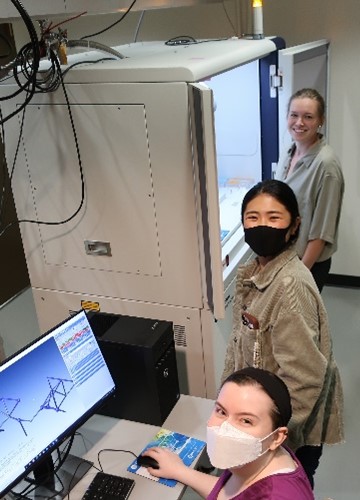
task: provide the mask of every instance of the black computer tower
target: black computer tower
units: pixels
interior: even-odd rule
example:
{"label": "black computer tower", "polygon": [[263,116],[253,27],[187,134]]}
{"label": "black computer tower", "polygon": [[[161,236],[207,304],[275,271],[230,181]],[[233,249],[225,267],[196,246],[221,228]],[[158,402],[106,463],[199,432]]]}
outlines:
{"label": "black computer tower", "polygon": [[89,321],[96,337],[105,360],[116,385],[115,395],[107,401],[98,413],[113,417],[121,418],[156,425],[162,425],[180,396],[172,322],[104,313],[95,312],[88,314]]}

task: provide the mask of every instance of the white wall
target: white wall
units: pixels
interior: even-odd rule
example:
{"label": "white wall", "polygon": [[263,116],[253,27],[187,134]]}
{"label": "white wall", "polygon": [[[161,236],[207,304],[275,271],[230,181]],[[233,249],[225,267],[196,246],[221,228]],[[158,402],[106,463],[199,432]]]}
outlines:
{"label": "white wall", "polygon": [[[299,2],[292,0],[265,0],[264,5],[264,27],[265,35],[281,35],[286,41],[288,46],[324,38],[331,41],[328,123],[328,139],[340,158],[344,172],[346,187],[342,217],[340,226],[339,249],[333,260],[332,273],[356,276],[360,276],[360,224],[357,210],[360,205],[360,171],[359,167],[360,105],[359,83],[360,79],[360,0],[347,0],[343,2],[336,0],[303,0]],[[178,35],[189,35],[195,38],[228,37],[241,32],[240,25],[244,24],[244,19],[239,14],[239,6],[247,4],[248,0],[237,1],[191,7],[146,11],[138,29],[141,13],[137,12],[129,14],[124,21],[106,33],[91,39],[111,45],[134,41],[136,32],[138,41],[149,40],[165,40]],[[100,16],[88,16],[68,23],[69,38],[79,38],[84,35],[98,31],[118,19],[121,15],[102,15]],[[25,40],[23,23],[17,23],[14,28],[17,41]]]}
{"label": "white wall", "polygon": [[[240,28],[235,23],[239,23],[238,4],[231,2],[223,4],[219,2],[206,5],[197,5],[190,7],[182,7],[144,11],[143,16],[141,12],[130,12],[123,21],[104,33],[89,39],[112,46],[135,41],[135,36],[137,41],[160,40],[166,40],[179,35],[189,35],[197,38],[228,37],[240,32]],[[68,28],[68,39],[78,39],[83,36],[98,32],[120,19],[124,13],[117,14],[87,15],[62,24],[63,29]],[[13,23],[16,43],[18,49],[29,40],[25,24],[20,20]],[[57,17],[53,23],[58,23],[63,20]],[[141,27],[138,29],[139,21]]]}

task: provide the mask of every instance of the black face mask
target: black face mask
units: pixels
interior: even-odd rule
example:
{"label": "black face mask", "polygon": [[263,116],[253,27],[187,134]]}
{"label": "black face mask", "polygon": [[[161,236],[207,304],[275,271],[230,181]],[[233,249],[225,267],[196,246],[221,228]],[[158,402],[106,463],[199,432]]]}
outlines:
{"label": "black face mask", "polygon": [[286,235],[288,233],[290,226],[286,228],[276,228],[268,226],[256,226],[252,228],[244,228],[245,240],[253,251],[259,256],[266,257],[277,255],[279,253],[287,246]]}

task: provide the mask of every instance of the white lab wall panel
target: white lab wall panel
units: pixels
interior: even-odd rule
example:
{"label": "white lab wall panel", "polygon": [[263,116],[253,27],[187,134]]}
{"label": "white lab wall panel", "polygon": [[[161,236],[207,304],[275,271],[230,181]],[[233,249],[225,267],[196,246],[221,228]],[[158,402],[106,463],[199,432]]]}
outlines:
{"label": "white lab wall panel", "polygon": [[[66,0],[53,0],[50,2],[45,2],[42,0],[29,0],[21,3],[29,15],[45,16],[51,14],[66,13]],[[2,0],[2,6],[0,15],[0,19],[5,19],[19,18],[20,14],[17,8],[13,4],[10,0]]]}
{"label": "white lab wall panel", "polygon": [[[161,276],[161,269],[155,205],[149,149],[147,139],[147,123],[143,105],[87,105],[73,105],[71,109],[81,156],[81,162],[85,175],[85,208],[80,224],[77,219],[63,226],[40,225],[41,240],[45,263],[50,266],[68,266],[87,269],[157,276]],[[62,127],[60,135],[57,124],[68,121],[68,110],[66,106],[32,106],[27,107],[24,139],[24,147],[34,194],[34,203],[38,220],[49,221],[62,221],[76,211],[81,197],[81,170],[71,160],[76,155],[72,127]],[[97,247],[91,255],[85,252],[85,241],[109,243],[109,255],[99,255]],[[39,162],[38,137],[42,137],[42,157],[52,159],[44,172],[44,164]],[[26,126],[28,121],[35,126]]]}
{"label": "white lab wall panel", "polygon": [[202,397],[210,397],[206,389],[204,358],[202,332],[200,313],[198,309],[169,306],[158,304],[144,303],[99,296],[92,296],[87,294],[67,293],[33,288],[33,294],[35,306],[39,322],[40,331],[44,332],[63,320],[71,313],[81,309],[83,299],[98,303],[101,312],[164,320],[173,322],[180,387],[181,393]]}
{"label": "white lab wall panel", "polygon": [[[37,287],[193,307],[203,307],[196,209],[196,197],[188,111],[188,92],[185,82],[168,85],[154,84],[140,84],[74,85],[67,87],[78,137],[84,172],[86,199],[83,209],[75,219],[64,225],[46,227],[29,224],[21,225],[26,256],[32,285]],[[68,217],[80,203],[81,188],[77,155],[62,92],[55,95],[37,97],[25,119],[24,131],[25,147],[20,148],[14,179],[14,191],[19,219],[58,220]],[[83,239],[110,241],[112,256],[86,255]],[[8,164],[12,164],[11,156],[15,150],[18,132],[12,133],[11,122],[5,133],[9,139]],[[45,138],[39,151],[36,141],[39,137]]]}
{"label": "white lab wall panel", "polygon": [[[89,14],[115,12],[120,13],[124,12],[129,8],[130,4],[127,0],[65,0],[67,12],[78,12],[85,11]],[[141,10],[178,7],[181,6],[191,6],[202,3],[209,3],[220,0],[140,0],[134,4],[132,10]]]}
{"label": "white lab wall panel", "polygon": [[[131,3],[126,0],[51,0],[51,2],[45,2],[42,0],[27,0],[24,4],[25,9],[30,16],[35,17],[57,15],[73,15],[82,13],[88,15],[111,13],[121,14],[127,11]],[[220,0],[138,0],[132,7],[132,11],[152,9],[167,8],[183,6],[193,6],[197,4],[216,2]],[[0,19],[18,18],[20,16],[19,12],[14,6],[11,0],[2,0],[2,10],[0,14]]]}
{"label": "white lab wall panel", "polygon": [[[225,9],[221,2],[210,3],[205,1],[201,4],[188,7],[178,7],[174,9],[169,8],[132,11],[123,19],[119,25],[96,36],[96,41],[109,46],[113,46],[125,43],[149,40],[167,40],[177,35],[187,33],[199,39],[226,37],[234,35],[234,30],[229,21],[227,14],[232,14],[234,9],[238,11],[238,6],[229,4]],[[123,13],[117,12],[112,14],[90,15],[79,17],[66,24],[69,39],[74,40],[101,31],[120,19]],[[17,18],[12,24],[17,48],[19,49],[29,41],[29,35],[23,22]],[[62,18],[67,19],[70,14],[62,14]],[[3,7],[1,8],[0,17],[2,17]],[[134,6],[142,6],[136,2]],[[48,7],[50,2],[45,2]],[[43,0],[38,1],[44,4]]]}
{"label": "white lab wall panel", "polygon": [[345,189],[342,213],[339,230],[338,250],[334,256],[331,272],[335,274],[341,274],[360,277],[360,240],[359,221],[357,216],[360,203],[360,147],[359,143],[360,129],[359,115],[360,111],[359,88],[358,84],[360,77],[359,55],[360,35],[358,28],[358,22],[360,14],[360,3],[352,2],[351,7],[347,12],[332,1],[331,8],[340,10],[332,28],[332,36],[330,74],[328,120],[329,141],[341,160],[345,181]]}

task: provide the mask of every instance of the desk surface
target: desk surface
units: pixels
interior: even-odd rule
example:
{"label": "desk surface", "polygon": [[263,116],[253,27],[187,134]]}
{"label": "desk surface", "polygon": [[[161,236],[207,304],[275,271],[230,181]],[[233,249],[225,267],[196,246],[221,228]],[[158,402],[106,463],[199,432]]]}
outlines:
{"label": "desk surface", "polygon": [[[135,486],[130,496],[131,500],[159,500],[173,500],[181,497],[185,487],[179,483],[174,487],[169,487],[127,471],[126,469],[133,460],[133,455],[116,450],[128,450],[138,455],[161,427],[98,415],[93,415],[80,430],[83,440],[78,440],[72,453],[92,461],[98,467],[98,454],[100,450],[110,450],[101,452],[100,461],[104,471],[125,477],[129,477],[135,480]],[[164,428],[188,435],[206,441],[206,424],[215,403],[211,400],[191,396],[181,395],[179,400],[162,426]],[[75,500],[81,498],[86,488],[96,473],[96,469],[91,469],[81,480],[70,493],[70,500]],[[84,452],[84,443],[88,451]]]}

